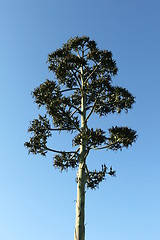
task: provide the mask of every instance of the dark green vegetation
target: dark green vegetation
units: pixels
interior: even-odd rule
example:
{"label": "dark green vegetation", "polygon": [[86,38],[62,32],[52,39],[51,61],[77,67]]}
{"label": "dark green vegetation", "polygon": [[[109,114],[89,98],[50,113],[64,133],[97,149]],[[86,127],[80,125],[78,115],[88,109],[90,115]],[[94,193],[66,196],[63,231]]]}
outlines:
{"label": "dark green vegetation", "polygon": [[[93,114],[104,116],[115,113],[120,114],[122,110],[128,111],[132,106],[135,101],[133,95],[126,89],[122,87],[113,86],[112,81],[112,77],[116,75],[118,70],[115,62],[110,51],[98,49],[95,41],[91,41],[88,36],[71,38],[63,47],[48,55],[49,71],[53,72],[55,76],[55,81],[47,80],[33,91],[33,96],[38,107],[45,106],[47,113],[43,116],[39,115],[39,118],[32,121],[28,131],[33,134],[29,141],[24,144],[29,149],[29,153],[45,155],[49,151],[55,153],[54,158],[54,166],[60,169],[61,171],[70,168],[78,168],[77,179],[77,192],[76,215],[75,240],[84,240],[85,236],[84,219],[85,195],[85,187],[95,189],[101,181],[105,179],[106,174],[114,176],[116,172],[109,168],[105,164],[101,166],[101,171],[96,170],[92,171],[88,169],[86,159],[90,151],[94,150],[109,149],[115,151],[120,150],[124,147],[129,148],[136,139],[137,135],[135,131],[127,127],[120,127],[116,126],[109,128],[107,133],[103,130],[99,128],[95,129],[89,127],[89,120]],[[72,151],[67,151],[51,149],[47,145],[47,140],[56,131],[66,131],[73,134]]]}

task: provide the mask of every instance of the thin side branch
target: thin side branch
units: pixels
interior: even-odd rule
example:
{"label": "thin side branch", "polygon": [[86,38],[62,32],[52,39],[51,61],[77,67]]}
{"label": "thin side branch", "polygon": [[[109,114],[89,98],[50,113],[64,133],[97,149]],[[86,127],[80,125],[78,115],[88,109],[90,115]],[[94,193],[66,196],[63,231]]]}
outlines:
{"label": "thin side branch", "polygon": [[92,150],[100,150],[104,149],[109,148],[115,144],[116,143],[110,145],[106,145],[102,147],[94,148],[96,147],[91,147]]}
{"label": "thin side branch", "polygon": [[100,61],[98,64],[92,72],[86,79],[84,82],[85,85],[88,80],[97,69],[98,67],[101,63]]}
{"label": "thin side branch", "polygon": [[71,154],[76,152],[74,151],[61,151],[53,149],[51,149],[47,147],[46,146],[46,150],[56,153],[61,153],[59,154],[67,153],[71,153]]}
{"label": "thin side branch", "polygon": [[[79,106],[77,108],[76,106],[72,104],[68,104],[68,106],[73,108],[81,114],[82,114],[82,113]],[[72,114],[72,116],[73,116],[73,115]]]}
{"label": "thin side branch", "polygon": [[76,128],[61,128],[55,129],[57,128],[52,129],[52,128],[48,130],[53,131],[69,131],[76,130]]}
{"label": "thin side branch", "polygon": [[85,163],[85,168],[88,175],[89,178],[89,171],[86,164]]}
{"label": "thin side branch", "polygon": [[[72,72],[77,81],[79,85],[79,87],[81,87],[81,83],[78,78],[75,72],[71,69]],[[79,71],[78,73],[80,74]]]}
{"label": "thin side branch", "polygon": [[70,91],[79,90],[79,88],[71,88],[69,89],[65,89],[60,91],[60,93]]}
{"label": "thin side branch", "polygon": [[91,147],[91,149],[96,150],[98,150],[107,149],[105,148],[109,149],[117,143],[119,143],[119,141],[115,141],[114,143],[105,145],[105,146],[100,147],[96,148],[95,147]]}
{"label": "thin side branch", "polygon": [[84,49],[84,52],[90,49],[89,47],[88,47]]}
{"label": "thin side branch", "polygon": [[94,106],[92,105],[88,106],[87,105],[86,110],[88,110]]}
{"label": "thin side branch", "polygon": [[[70,116],[71,117],[79,110],[75,109]],[[79,104],[78,109],[80,109],[81,105],[80,106]]]}
{"label": "thin side branch", "polygon": [[94,110],[96,104],[98,100],[99,95],[98,97],[97,95],[97,97],[92,107],[92,108],[89,113],[88,116],[87,116],[85,121],[87,122]]}
{"label": "thin side branch", "polygon": [[75,126],[76,130],[78,130],[81,134],[81,129],[77,127],[75,123],[73,122],[75,121],[71,121],[74,126]]}
{"label": "thin side branch", "polygon": [[80,149],[80,146],[74,153],[71,157],[70,159],[71,161],[76,154],[77,154]]}
{"label": "thin side branch", "polygon": [[85,72],[84,77],[89,73],[87,72],[91,69],[88,65],[87,68],[85,65],[84,67],[86,71],[86,74]]}

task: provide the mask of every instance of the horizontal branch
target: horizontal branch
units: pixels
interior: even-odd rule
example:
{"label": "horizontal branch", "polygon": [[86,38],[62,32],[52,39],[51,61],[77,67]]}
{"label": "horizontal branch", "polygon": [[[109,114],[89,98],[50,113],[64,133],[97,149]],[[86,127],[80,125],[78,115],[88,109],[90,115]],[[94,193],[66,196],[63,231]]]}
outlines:
{"label": "horizontal branch", "polygon": [[47,147],[46,146],[46,150],[56,153],[61,153],[59,154],[67,153],[71,153],[71,154],[76,152],[74,151],[61,151],[53,149],[51,149]]}
{"label": "horizontal branch", "polygon": [[76,128],[61,128],[55,129],[57,128],[52,129],[52,128],[48,130],[53,131],[69,131],[76,130]]}
{"label": "horizontal branch", "polygon": [[[92,150],[100,150],[105,149],[109,147],[111,147],[111,145],[104,145],[106,146],[95,148],[96,147],[91,147]],[[112,145],[114,145],[113,143]]]}
{"label": "horizontal branch", "polygon": [[[96,150],[100,150],[108,148],[109,149],[117,143],[119,143],[119,141],[115,141],[114,143],[105,145],[105,146],[94,148],[96,147],[91,147],[90,149]],[[127,139],[127,138],[126,137],[126,139]]]}
{"label": "horizontal branch", "polygon": [[70,91],[79,90],[79,88],[68,88],[70,89],[65,89],[60,91],[60,93]]}

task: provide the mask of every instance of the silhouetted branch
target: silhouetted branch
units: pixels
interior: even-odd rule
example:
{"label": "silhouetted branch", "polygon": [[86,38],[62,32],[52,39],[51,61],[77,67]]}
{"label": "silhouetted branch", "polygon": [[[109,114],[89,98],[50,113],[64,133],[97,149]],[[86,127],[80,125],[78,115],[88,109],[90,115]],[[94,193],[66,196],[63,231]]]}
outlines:
{"label": "silhouetted branch", "polygon": [[[81,87],[81,83],[78,78],[75,72],[71,69],[72,72],[77,81],[79,85],[79,87]],[[80,74],[79,70],[78,72],[77,70],[78,74]]]}
{"label": "silhouetted branch", "polygon": [[46,150],[56,153],[61,153],[59,154],[68,153],[75,153],[75,151],[61,151],[53,149],[51,149],[47,147],[46,146]]}
{"label": "silhouetted branch", "polygon": [[52,128],[48,130],[53,131],[69,131],[76,130],[76,128],[61,128],[55,129],[57,128],[52,129]]}
{"label": "silhouetted branch", "polygon": [[[75,109],[70,116],[71,118],[78,110],[79,108],[80,109],[81,105],[80,106],[79,104],[78,109]],[[81,112],[79,109],[80,112],[81,115]]]}
{"label": "silhouetted branch", "polygon": [[79,88],[71,88],[69,89],[65,89],[60,91],[60,93],[70,91],[79,90]]}
{"label": "silhouetted branch", "polygon": [[97,66],[96,66],[92,72],[86,79],[84,82],[84,85],[92,75],[97,69],[98,67],[101,63],[100,61]]}
{"label": "silhouetted branch", "polygon": [[[96,148],[94,147],[89,148],[95,150],[109,149],[117,143],[121,143],[121,142],[117,140],[118,141],[113,142],[112,144],[108,144],[104,146]],[[128,138],[124,138],[123,140],[124,140]]]}
{"label": "silhouetted branch", "polygon": [[98,95],[92,107],[92,108],[89,113],[88,116],[87,116],[85,121],[87,122],[89,118],[93,112],[98,99],[99,95]]}
{"label": "silhouetted branch", "polygon": [[[68,106],[73,108],[81,114],[82,114],[82,113],[79,106],[77,107],[74,105],[69,103]],[[72,116],[73,116],[73,115],[72,114]]]}
{"label": "silhouetted branch", "polygon": [[80,149],[80,146],[74,153],[71,157],[70,160],[72,160],[76,154],[77,154]]}

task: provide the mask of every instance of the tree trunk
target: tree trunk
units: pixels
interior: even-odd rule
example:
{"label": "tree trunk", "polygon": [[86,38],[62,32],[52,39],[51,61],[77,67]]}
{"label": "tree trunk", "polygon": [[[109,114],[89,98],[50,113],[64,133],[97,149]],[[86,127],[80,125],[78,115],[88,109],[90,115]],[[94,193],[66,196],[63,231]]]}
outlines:
{"label": "tree trunk", "polygon": [[[85,227],[84,223],[85,217],[85,185],[86,181],[85,170],[86,148],[85,131],[86,133],[86,108],[85,110],[86,104],[86,96],[84,92],[85,91],[82,91],[81,99],[81,113],[82,111],[81,119],[81,123],[82,139],[80,147],[80,151],[79,168],[77,175],[77,192],[76,211],[76,218],[75,231],[74,240],[85,240]],[[82,90],[83,90],[83,67],[81,67],[81,76]]]}
{"label": "tree trunk", "polygon": [[75,233],[74,240],[84,240],[85,238],[85,227],[84,223],[85,217],[85,172],[84,165],[85,164],[81,163],[79,165],[79,170],[77,174],[78,176],[77,175],[78,180],[77,185],[77,193],[76,210],[76,216]]}

